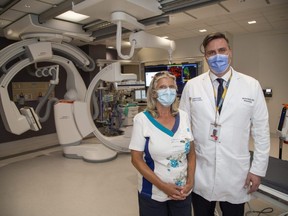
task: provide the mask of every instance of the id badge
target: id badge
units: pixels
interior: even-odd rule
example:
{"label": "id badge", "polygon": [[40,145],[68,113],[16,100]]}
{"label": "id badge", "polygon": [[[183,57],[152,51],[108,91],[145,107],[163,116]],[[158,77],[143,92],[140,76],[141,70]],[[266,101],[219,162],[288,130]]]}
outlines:
{"label": "id badge", "polygon": [[211,123],[210,126],[209,139],[213,141],[218,141],[218,140],[220,136],[221,125],[215,124],[216,123]]}

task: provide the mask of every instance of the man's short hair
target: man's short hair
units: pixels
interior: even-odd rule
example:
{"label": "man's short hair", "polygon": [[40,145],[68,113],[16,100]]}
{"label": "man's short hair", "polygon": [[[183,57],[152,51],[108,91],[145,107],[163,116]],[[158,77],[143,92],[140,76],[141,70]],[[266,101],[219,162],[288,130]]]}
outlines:
{"label": "man's short hair", "polygon": [[215,32],[217,33],[212,33],[206,36],[203,41],[201,47],[205,50],[201,50],[202,53],[205,53],[206,48],[209,43],[213,40],[221,38],[225,39],[229,47],[229,41],[227,37],[225,36],[226,35],[220,32]]}

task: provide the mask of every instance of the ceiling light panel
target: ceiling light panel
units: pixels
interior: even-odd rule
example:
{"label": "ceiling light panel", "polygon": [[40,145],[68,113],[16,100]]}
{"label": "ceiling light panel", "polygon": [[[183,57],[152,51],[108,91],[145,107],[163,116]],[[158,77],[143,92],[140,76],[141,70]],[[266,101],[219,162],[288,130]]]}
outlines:
{"label": "ceiling light panel", "polygon": [[89,18],[89,16],[74,12],[75,11],[68,10],[70,11],[68,11],[57,16],[56,17],[56,18],[68,21],[75,22],[79,22],[84,20],[88,18]]}

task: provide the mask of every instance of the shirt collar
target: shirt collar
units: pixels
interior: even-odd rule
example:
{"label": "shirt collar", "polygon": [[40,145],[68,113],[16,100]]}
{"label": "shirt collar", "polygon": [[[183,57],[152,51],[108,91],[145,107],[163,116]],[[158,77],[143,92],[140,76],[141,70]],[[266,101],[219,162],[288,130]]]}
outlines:
{"label": "shirt collar", "polygon": [[[230,69],[226,74],[221,77],[223,79],[224,79],[225,82],[228,82],[229,78],[230,77],[232,72],[231,67],[230,68]],[[215,74],[210,71],[209,70],[209,75],[213,83],[217,78],[220,78],[215,75]]]}

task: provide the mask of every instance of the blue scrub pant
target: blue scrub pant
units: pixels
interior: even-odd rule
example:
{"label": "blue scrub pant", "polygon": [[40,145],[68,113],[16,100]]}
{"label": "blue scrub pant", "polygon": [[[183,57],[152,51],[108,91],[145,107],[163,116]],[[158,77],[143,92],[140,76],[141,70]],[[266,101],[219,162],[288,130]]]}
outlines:
{"label": "blue scrub pant", "polygon": [[170,200],[163,202],[159,202],[138,193],[139,211],[139,216],[191,216],[192,214],[191,195],[190,195],[184,200]]}

